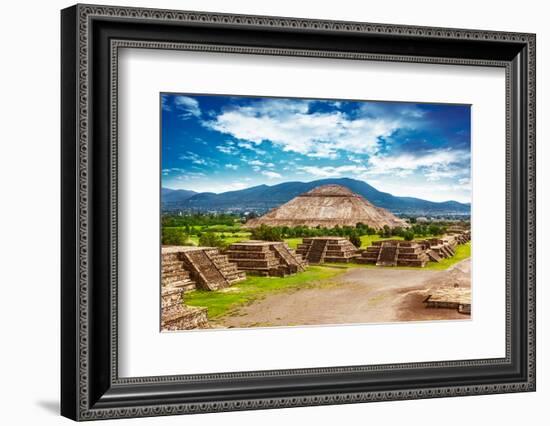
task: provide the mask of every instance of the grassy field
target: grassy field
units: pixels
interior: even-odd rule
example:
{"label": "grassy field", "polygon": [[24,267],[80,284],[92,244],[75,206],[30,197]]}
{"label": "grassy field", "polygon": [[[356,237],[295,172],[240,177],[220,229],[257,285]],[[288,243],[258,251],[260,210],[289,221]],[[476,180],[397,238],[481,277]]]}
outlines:
{"label": "grassy field", "polygon": [[224,315],[239,307],[250,303],[270,293],[301,287],[302,288],[315,285],[323,281],[326,285],[330,285],[330,279],[346,271],[345,269],[325,265],[321,266],[311,266],[304,272],[282,278],[280,277],[264,277],[250,276],[244,281],[233,286],[228,289],[214,292],[197,290],[185,294],[185,304],[191,306],[200,306],[208,308],[208,319],[215,319]]}

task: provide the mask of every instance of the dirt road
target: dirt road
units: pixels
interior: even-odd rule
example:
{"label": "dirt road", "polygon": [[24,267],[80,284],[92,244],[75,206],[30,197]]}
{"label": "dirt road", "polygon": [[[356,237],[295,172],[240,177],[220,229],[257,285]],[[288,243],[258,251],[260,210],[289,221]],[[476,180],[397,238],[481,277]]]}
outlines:
{"label": "dirt road", "polygon": [[330,284],[320,282],[318,286],[273,294],[240,309],[231,315],[216,321],[217,326],[228,327],[280,326],[410,321],[452,319],[470,319],[469,315],[461,314],[452,309],[433,309],[425,308],[422,302],[431,290],[444,286],[453,286],[470,287],[471,259],[467,259],[444,271],[416,270],[400,270],[388,268],[354,268],[332,279]]}

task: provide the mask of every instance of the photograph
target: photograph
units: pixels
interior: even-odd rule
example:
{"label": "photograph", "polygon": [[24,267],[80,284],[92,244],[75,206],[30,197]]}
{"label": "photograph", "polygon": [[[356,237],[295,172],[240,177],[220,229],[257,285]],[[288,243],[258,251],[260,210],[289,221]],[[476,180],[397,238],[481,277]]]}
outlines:
{"label": "photograph", "polygon": [[284,98],[178,93],[160,93],[161,184],[161,331],[266,327],[312,326],[347,324],[393,323],[407,321],[469,320],[471,316],[471,105],[360,100]]}

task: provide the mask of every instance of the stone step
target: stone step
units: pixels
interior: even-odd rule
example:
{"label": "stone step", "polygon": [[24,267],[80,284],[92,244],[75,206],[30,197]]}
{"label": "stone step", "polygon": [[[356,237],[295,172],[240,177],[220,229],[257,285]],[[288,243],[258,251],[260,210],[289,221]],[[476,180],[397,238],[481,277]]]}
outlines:
{"label": "stone step", "polygon": [[162,263],[162,269],[163,273],[168,273],[181,270],[186,271],[184,262],[180,261],[177,261],[179,262]]}
{"label": "stone step", "polygon": [[237,271],[236,273],[228,275],[227,279],[231,284],[242,281],[246,279],[246,273],[241,271]]}
{"label": "stone step", "polygon": [[186,279],[188,280],[183,280],[164,285],[166,284],[163,283],[163,286],[170,288],[180,289],[184,290],[184,292],[196,290],[196,282],[190,279]]}
{"label": "stone step", "polygon": [[355,259],[355,262],[361,264],[376,264],[377,260],[377,259],[361,257]]}
{"label": "stone step", "polygon": [[180,275],[182,276],[177,275],[173,275],[171,276],[167,276],[169,277],[162,276],[161,281],[162,279],[162,285],[168,285],[182,281],[188,280],[189,279],[189,275]]}
{"label": "stone step", "polygon": [[181,259],[179,253],[163,253],[162,256],[162,262],[164,263],[168,263],[174,261],[181,261]]}
{"label": "stone step", "polygon": [[189,276],[189,272],[181,266],[180,267],[179,269],[174,269],[166,270],[163,264],[162,273],[162,277],[170,277],[178,275],[182,275]]}

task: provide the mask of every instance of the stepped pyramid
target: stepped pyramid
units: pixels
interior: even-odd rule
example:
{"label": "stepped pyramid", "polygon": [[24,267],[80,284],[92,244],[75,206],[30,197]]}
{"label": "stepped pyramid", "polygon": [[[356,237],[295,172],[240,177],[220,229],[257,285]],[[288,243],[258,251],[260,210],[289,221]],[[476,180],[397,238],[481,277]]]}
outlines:
{"label": "stepped pyramid", "polygon": [[307,264],[302,257],[293,250],[289,248],[287,244],[283,242],[259,241],[252,240],[232,244],[225,252],[228,257],[230,262],[236,264],[239,270],[249,272],[263,276],[283,276],[304,271]]}
{"label": "stepped pyramid", "polygon": [[270,226],[300,226],[332,228],[336,226],[354,226],[358,223],[362,223],[376,229],[380,229],[387,225],[392,228],[397,226],[406,227],[410,226],[403,220],[398,218],[387,210],[375,206],[366,199],[343,186],[334,184],[320,186],[298,196],[260,217],[249,220],[243,227],[250,228],[258,227],[264,224]]}
{"label": "stepped pyramid", "polygon": [[314,264],[318,264],[326,262],[332,262],[347,263],[352,261],[358,257],[358,252],[356,247],[347,239],[343,237],[313,237],[309,238],[304,238],[302,244],[299,244],[297,252],[300,255],[310,263]]}
{"label": "stepped pyramid", "polygon": [[185,268],[184,263],[176,252],[162,248],[161,291],[161,331],[167,331],[186,330],[200,328],[208,328],[207,309],[200,307],[192,307],[184,305],[184,292],[196,289],[196,282],[190,277],[190,273]]}
{"label": "stepped pyramid", "polygon": [[212,291],[228,287],[237,282],[244,280],[247,276],[242,272],[237,270],[237,266],[229,262],[227,256],[220,253],[218,248],[212,247],[201,247],[171,246],[173,247],[162,247],[162,271],[163,280],[167,283],[173,280],[180,283],[182,287],[186,286],[190,289],[193,289],[193,284],[187,282],[187,280],[193,281],[196,288]]}
{"label": "stepped pyramid", "polygon": [[378,266],[407,266],[424,267],[429,260],[435,260],[428,254],[428,248],[424,242],[393,240],[386,240],[382,241],[375,241],[366,250],[362,251],[361,256],[356,261],[357,263],[370,264],[374,264]]}

